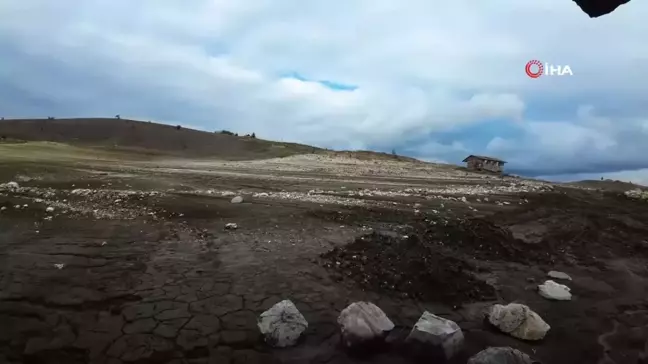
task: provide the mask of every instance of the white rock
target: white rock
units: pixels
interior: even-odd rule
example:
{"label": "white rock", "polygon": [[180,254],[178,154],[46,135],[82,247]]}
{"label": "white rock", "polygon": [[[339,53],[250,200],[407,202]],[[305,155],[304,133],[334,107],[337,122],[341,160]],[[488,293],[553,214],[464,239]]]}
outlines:
{"label": "white rock", "polygon": [[54,207],[50,207],[52,206],[46,208],[46,212],[52,212],[54,211]]}
{"label": "white rock", "polygon": [[570,288],[564,285],[555,282],[551,280],[547,280],[544,284],[538,286],[538,291],[541,296],[548,299],[555,300],[571,300],[572,296],[570,292]]}
{"label": "white rock", "polygon": [[260,315],[258,322],[258,327],[266,342],[272,346],[277,347],[286,347],[295,345],[300,336],[308,328],[308,323],[304,317],[290,300],[285,300],[276,304],[271,308]]}
{"label": "white rock", "polygon": [[395,327],[393,323],[381,309],[372,303],[368,302],[354,302],[342,311],[337,320],[340,327],[343,343],[350,348],[360,345],[373,342],[384,339],[389,333]]}
{"label": "white rock", "polygon": [[490,323],[497,327],[503,332],[507,333],[514,337],[525,340],[542,340],[551,327],[539,316],[526,305],[512,303],[505,306],[497,304],[492,307],[488,318]]}
{"label": "white rock", "polygon": [[467,201],[466,197],[461,197],[461,201],[465,203],[467,203]]}
{"label": "white rock", "polygon": [[236,223],[228,223],[225,225],[225,229],[232,230],[236,230],[238,227]]}
{"label": "white rock", "polygon": [[65,264],[60,263],[58,264],[54,264],[55,267],[60,270],[61,269],[65,267]]}
{"label": "white rock", "polygon": [[24,208],[28,208],[29,205],[28,204],[24,204],[23,207]]}
{"label": "white rock", "polygon": [[508,347],[490,347],[484,350],[483,350],[476,354],[468,360],[467,364],[533,364],[534,362],[528,355],[518,350]]}
{"label": "white rock", "polygon": [[1,185],[3,187],[14,190],[19,188],[19,184],[16,182],[12,181]]}
{"label": "white rock", "polygon": [[3,211],[7,209],[7,207],[6,206],[2,206],[1,208],[0,206],[0,211]]}
{"label": "white rock", "polygon": [[547,275],[551,278],[557,279],[572,280],[570,276],[567,274],[563,272],[555,271],[549,271]]}
{"label": "white rock", "polygon": [[231,203],[236,204],[242,203],[243,201],[243,197],[239,196],[234,197],[231,201]]}
{"label": "white rock", "polygon": [[233,192],[229,191],[225,191],[220,194],[224,197],[234,196],[237,195]]}
{"label": "white rock", "polygon": [[425,311],[419,319],[405,341],[416,356],[445,360],[449,360],[461,351],[464,341],[464,337],[460,327],[454,322]]}
{"label": "white rock", "polygon": [[269,197],[269,194],[264,192],[260,193],[258,193],[253,196],[255,197],[259,197],[263,198],[265,197]]}

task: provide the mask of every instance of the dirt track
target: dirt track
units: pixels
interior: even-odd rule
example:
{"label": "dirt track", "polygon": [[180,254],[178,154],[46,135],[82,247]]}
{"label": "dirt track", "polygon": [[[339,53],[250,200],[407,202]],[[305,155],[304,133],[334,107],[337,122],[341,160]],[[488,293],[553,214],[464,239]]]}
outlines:
{"label": "dirt track", "polygon": [[[347,159],[331,160],[312,156],[265,162],[193,163],[184,162],[77,164],[54,169],[41,165],[6,164],[0,167],[1,182],[19,181],[21,189],[0,191],[0,256],[0,363],[355,363],[338,348],[337,313],[354,300],[369,300],[381,307],[400,328],[410,328],[425,309],[456,321],[464,329],[466,348],[457,363],[488,346],[513,346],[547,363],[636,363],[648,353],[648,305],[647,294],[648,206],[614,194],[549,187],[539,184],[470,174],[450,168],[398,163],[357,162]],[[296,348],[273,351],[260,341],[255,321],[258,314],[285,298],[293,300],[310,324],[305,338]],[[483,309],[496,302],[526,303],[552,325],[546,340],[529,344],[497,332],[483,323]],[[425,272],[395,247],[390,256],[405,260],[393,264],[369,245],[346,245],[363,236],[368,241],[406,241],[460,270],[438,269]],[[570,273],[573,301],[551,303],[534,292],[550,269]],[[370,262],[373,269],[359,275],[358,265],[338,254],[347,247]],[[405,363],[401,355],[385,353],[372,358],[372,363]],[[245,196],[244,204],[230,204],[229,191]],[[417,277],[412,285],[398,285],[401,277]],[[236,222],[240,229],[227,232],[225,223]],[[479,294],[456,294],[480,286]],[[385,286],[375,278],[393,278]],[[47,206],[56,206],[52,214],[45,211]]]}

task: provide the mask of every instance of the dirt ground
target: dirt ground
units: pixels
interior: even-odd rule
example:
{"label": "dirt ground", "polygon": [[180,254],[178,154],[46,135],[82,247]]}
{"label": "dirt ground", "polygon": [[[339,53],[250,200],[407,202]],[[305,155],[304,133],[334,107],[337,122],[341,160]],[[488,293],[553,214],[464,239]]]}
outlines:
{"label": "dirt ground", "polygon": [[[340,348],[336,317],[342,309],[355,300],[374,301],[403,332],[411,327],[425,310],[456,321],[465,332],[465,350],[452,362],[465,363],[468,357],[489,346],[512,346],[546,363],[642,364],[648,355],[648,205],[618,194],[468,173],[457,169],[408,163],[300,156],[260,162],[193,162],[189,161],[34,163],[12,161],[0,164],[0,182],[16,181],[21,187],[0,189],[0,248],[0,363],[357,363]],[[256,323],[257,315],[283,299],[292,299],[310,324],[299,346],[275,351],[262,342]],[[498,332],[484,322],[483,311],[493,303],[526,303],[552,327],[541,342],[524,342]],[[550,269],[568,272],[574,300],[565,302],[547,301],[535,291]],[[387,351],[362,362],[399,364],[409,362],[399,353]],[[243,204],[230,204],[232,195],[244,196]],[[230,221],[239,225],[237,231],[223,228]]]}

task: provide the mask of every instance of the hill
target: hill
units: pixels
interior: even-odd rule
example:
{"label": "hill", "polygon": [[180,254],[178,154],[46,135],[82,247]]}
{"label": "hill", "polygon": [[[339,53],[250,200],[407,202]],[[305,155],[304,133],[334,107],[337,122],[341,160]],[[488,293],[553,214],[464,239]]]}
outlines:
{"label": "hill", "polygon": [[604,190],[614,192],[623,192],[639,188],[644,190],[645,186],[638,185],[633,183],[607,179],[605,180],[584,180],[575,182],[567,183],[567,185],[596,189]]}
{"label": "hill", "polygon": [[11,141],[44,141],[119,150],[132,150],[145,153],[155,153],[187,157],[215,157],[235,160],[271,158],[324,151],[323,149],[300,144],[269,141],[255,138],[225,134],[220,132],[207,132],[163,124],[124,119],[91,118],[81,119],[16,119],[0,121],[0,138]]}

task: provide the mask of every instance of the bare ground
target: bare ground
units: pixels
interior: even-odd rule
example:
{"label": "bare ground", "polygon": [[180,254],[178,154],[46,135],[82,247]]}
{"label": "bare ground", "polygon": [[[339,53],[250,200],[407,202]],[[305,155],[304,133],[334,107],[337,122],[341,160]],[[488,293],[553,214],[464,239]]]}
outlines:
{"label": "bare ground", "polygon": [[[0,191],[0,261],[0,363],[357,363],[340,349],[336,318],[340,310],[355,300],[369,300],[379,305],[400,328],[408,330],[425,309],[455,321],[464,329],[466,348],[454,362],[464,364],[469,356],[489,346],[513,346],[547,363],[639,363],[648,353],[648,307],[647,294],[648,206],[614,193],[548,186],[530,181],[473,174],[448,167],[397,161],[375,162],[345,157],[299,156],[262,162],[232,162],[198,161],[26,163],[14,160],[0,165],[0,180],[20,182],[21,189]],[[292,299],[310,324],[306,335],[296,348],[273,351],[260,340],[255,317],[282,299]],[[552,326],[545,340],[535,343],[523,342],[500,333],[483,322],[483,310],[494,303],[525,302]],[[570,273],[573,301],[556,303],[541,298],[534,289],[550,269]],[[389,352],[374,356],[370,363],[406,363],[401,354]],[[242,204],[230,204],[229,191],[245,196]],[[240,225],[234,232],[223,228],[230,221]]]}

